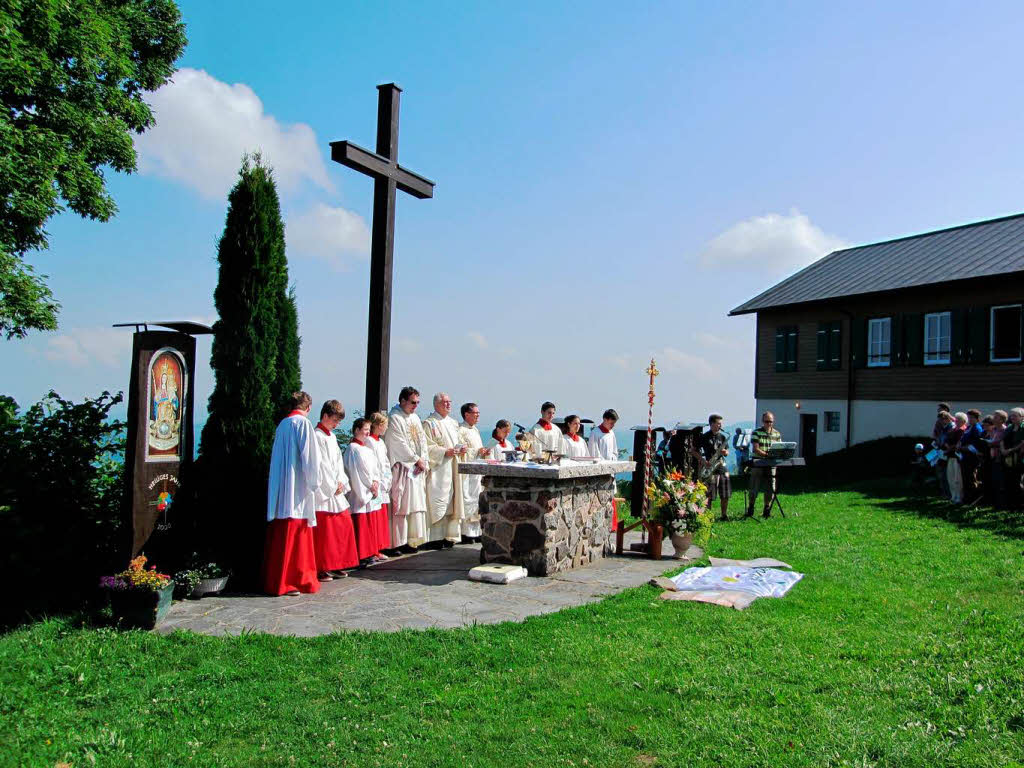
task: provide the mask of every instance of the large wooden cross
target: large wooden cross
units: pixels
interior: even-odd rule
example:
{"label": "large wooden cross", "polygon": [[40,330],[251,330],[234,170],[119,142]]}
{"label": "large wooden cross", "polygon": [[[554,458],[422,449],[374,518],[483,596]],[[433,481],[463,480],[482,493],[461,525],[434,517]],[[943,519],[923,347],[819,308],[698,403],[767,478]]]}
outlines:
{"label": "large wooden cross", "polygon": [[400,87],[391,83],[378,85],[378,103],[376,152],[371,152],[347,141],[330,142],[332,160],[372,177],[374,181],[374,198],[371,245],[371,263],[365,404],[365,415],[387,410],[390,351],[391,308],[396,190],[401,190],[419,199],[432,198],[434,186],[433,182],[398,165],[398,139]]}

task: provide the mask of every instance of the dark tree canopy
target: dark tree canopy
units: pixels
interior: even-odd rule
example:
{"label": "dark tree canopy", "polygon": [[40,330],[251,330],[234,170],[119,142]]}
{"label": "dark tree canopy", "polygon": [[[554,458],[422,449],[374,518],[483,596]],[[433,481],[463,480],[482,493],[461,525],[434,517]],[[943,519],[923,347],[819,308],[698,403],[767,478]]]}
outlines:
{"label": "dark tree canopy", "polygon": [[266,505],[266,488],[271,450],[277,423],[284,414],[286,398],[300,386],[298,323],[293,292],[289,292],[283,221],[272,172],[258,157],[244,159],[239,180],[230,193],[225,228],[218,247],[219,276],[214,298],[219,318],[214,326],[211,364],[216,380],[208,405],[209,416],[200,440],[199,503],[204,519],[219,519],[226,527],[219,533],[216,556],[231,566],[242,578],[251,577],[261,555]]}
{"label": "dark tree canopy", "polygon": [[186,44],[185,29],[174,0],[0,0],[0,332],[9,338],[25,336],[29,330],[55,330],[58,306],[44,279],[23,260],[26,251],[47,248],[46,220],[67,207],[84,217],[107,221],[117,208],[105,185],[104,166],[128,174],[137,168],[131,133],[141,133],[154,124],[153,113],[142,97],[167,82]]}

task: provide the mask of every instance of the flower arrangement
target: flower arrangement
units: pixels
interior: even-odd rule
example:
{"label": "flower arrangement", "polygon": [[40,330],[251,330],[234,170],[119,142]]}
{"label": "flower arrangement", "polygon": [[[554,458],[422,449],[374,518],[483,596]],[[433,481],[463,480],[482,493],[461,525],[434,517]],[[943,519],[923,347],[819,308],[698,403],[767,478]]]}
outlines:
{"label": "flower arrangement", "polygon": [[[223,588],[227,578],[231,575],[231,571],[199,554],[194,552],[188,560],[186,568],[176,573],[174,577],[176,585],[175,597],[181,599],[188,597],[198,599],[204,594],[220,592]],[[222,580],[216,584],[210,583]]]}
{"label": "flower arrangement", "polygon": [[141,555],[133,559],[126,570],[112,576],[103,576],[100,581],[100,587],[116,592],[124,592],[133,590],[159,592],[169,585],[172,581],[169,575],[158,573],[155,565],[146,570],[145,565],[148,559]]}
{"label": "flower arrangement", "polygon": [[705,548],[710,538],[714,515],[710,511],[706,485],[698,481],[692,481],[679,471],[673,471],[654,478],[647,489],[649,503],[650,519],[663,525],[665,535],[691,533],[693,544]]}

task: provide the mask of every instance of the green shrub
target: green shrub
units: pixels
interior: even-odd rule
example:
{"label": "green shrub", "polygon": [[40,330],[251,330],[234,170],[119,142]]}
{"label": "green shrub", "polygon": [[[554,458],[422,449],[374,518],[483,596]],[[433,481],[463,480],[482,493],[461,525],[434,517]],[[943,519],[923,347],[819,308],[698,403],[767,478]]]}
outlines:
{"label": "green shrub", "polygon": [[104,392],[97,398],[74,404],[51,391],[48,396],[19,415],[17,403],[11,398],[0,398],[0,539],[4,540],[3,583],[17,586],[6,593],[2,618],[5,623],[23,617],[27,611],[36,614],[75,607],[97,594],[96,586],[101,575],[122,570],[129,537],[121,515],[125,422],[111,419],[110,410],[122,401],[122,395]]}

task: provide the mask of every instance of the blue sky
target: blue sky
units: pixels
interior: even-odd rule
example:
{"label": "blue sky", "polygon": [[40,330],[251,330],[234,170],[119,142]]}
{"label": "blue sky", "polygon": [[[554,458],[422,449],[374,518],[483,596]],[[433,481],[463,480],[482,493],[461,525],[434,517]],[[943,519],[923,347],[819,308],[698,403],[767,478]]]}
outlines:
{"label": "blue sky", "polygon": [[[131,332],[108,329],[123,320],[214,317],[215,244],[223,226],[226,194],[243,151],[261,148],[278,173],[288,228],[290,270],[299,298],[305,385],[317,401],[333,396],[358,409],[363,393],[371,181],[329,160],[328,142],[343,139],[373,147],[377,83],[396,81],[403,87],[400,161],[438,183],[434,200],[400,197],[397,218],[391,383],[480,402],[485,425],[500,417],[530,418],[544,399],[591,417],[612,405],[631,423],[646,419],[645,361],[654,354],[660,366],[658,413],[663,419],[700,418],[717,409],[733,422],[753,418],[753,324],[749,318],[726,318],[727,311],[828,250],[1022,211],[1024,101],[1019,98],[1024,12],[1020,3],[601,3],[363,3],[181,2],[190,42],[174,84],[152,97],[160,124],[139,142],[140,174],[108,177],[121,212],[106,225],[63,215],[50,223],[51,250],[31,256],[63,304],[60,331],[0,344],[3,389],[27,406],[52,387],[68,398],[127,388]],[[200,344],[199,407],[211,388],[206,340]]]}

